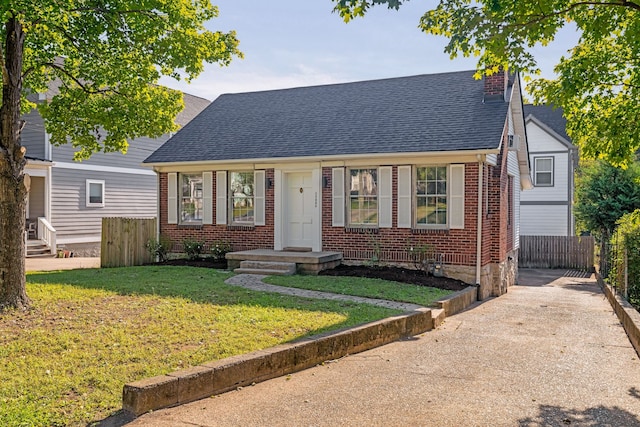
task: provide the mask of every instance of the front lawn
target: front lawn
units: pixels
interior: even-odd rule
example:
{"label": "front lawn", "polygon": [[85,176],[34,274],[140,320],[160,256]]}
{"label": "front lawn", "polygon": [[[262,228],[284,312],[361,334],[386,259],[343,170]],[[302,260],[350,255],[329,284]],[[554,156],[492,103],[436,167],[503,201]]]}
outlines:
{"label": "front lawn", "polygon": [[403,302],[412,303],[428,307],[433,305],[438,300],[452,293],[453,291],[424,286],[420,286],[377,279],[343,276],[296,276],[268,276],[264,281],[271,284],[341,294]]}
{"label": "front lawn", "polygon": [[0,426],[51,426],[82,425],[105,418],[121,408],[122,387],[125,383],[217,359],[269,347],[301,337],[383,318],[398,313],[392,310],[346,302],[304,299],[285,295],[256,292],[223,284],[229,274],[218,270],[183,267],[149,266],[140,267],[27,274],[27,292],[32,300],[32,309],[26,312],[7,312],[0,316]]}

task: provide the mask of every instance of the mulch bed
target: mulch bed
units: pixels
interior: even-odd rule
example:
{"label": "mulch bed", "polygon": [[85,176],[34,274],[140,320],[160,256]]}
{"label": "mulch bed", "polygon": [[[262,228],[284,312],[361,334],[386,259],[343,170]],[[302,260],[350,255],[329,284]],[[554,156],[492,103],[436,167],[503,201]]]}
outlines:
{"label": "mulch bed", "polygon": [[[344,276],[374,278],[442,289],[456,291],[464,289],[469,285],[461,281],[454,279],[442,277],[436,277],[429,275],[422,271],[398,267],[388,266],[347,265],[342,264],[334,268],[321,271],[318,275],[335,276]],[[155,264],[159,265],[186,266],[206,268],[226,269],[227,265],[226,260],[219,261],[215,261],[209,258],[195,260],[183,259],[175,259]]]}
{"label": "mulch bed", "polygon": [[162,262],[156,263],[153,265],[183,266],[198,267],[204,268],[227,269],[227,260],[214,260],[210,258],[201,258],[199,259],[192,260],[188,259],[175,259],[169,260]]}
{"label": "mulch bed", "polygon": [[429,275],[422,271],[390,266],[378,266],[348,265],[342,264],[332,269],[320,271],[319,275],[338,276],[345,276],[374,278],[436,288],[455,291],[464,289],[470,285],[456,279],[441,277],[436,277]]}

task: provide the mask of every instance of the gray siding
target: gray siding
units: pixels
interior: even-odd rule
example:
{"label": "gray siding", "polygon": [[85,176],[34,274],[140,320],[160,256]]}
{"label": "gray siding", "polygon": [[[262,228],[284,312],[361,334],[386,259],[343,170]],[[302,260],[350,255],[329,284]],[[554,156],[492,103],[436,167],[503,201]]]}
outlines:
{"label": "gray siding", "polygon": [[[157,212],[157,188],[156,177],[152,175],[141,175],[121,173],[111,173],[59,168],[54,167],[52,171],[52,224],[56,230],[59,241],[63,244],[70,239],[88,238],[98,242],[101,238],[101,218],[118,216],[143,218],[155,217]],[[86,207],[86,179],[105,180],[105,207]]]}
{"label": "gray siding", "polygon": [[30,113],[22,117],[27,122],[21,134],[21,143],[26,149],[26,156],[28,157],[40,159],[45,159],[45,137],[44,122],[41,116],[35,110]]}
{"label": "gray siding", "polygon": [[[91,158],[82,162],[82,164],[91,165],[108,166],[124,168],[139,169],[149,170],[149,167],[142,167],[141,163],[167,140],[169,136],[165,136],[155,139],[144,137],[138,138],[129,144],[128,152],[124,155],[118,152],[112,153],[97,153],[91,156]],[[62,146],[52,148],[52,160],[56,162],[74,162],[73,157],[75,150],[71,144],[66,144]]]}

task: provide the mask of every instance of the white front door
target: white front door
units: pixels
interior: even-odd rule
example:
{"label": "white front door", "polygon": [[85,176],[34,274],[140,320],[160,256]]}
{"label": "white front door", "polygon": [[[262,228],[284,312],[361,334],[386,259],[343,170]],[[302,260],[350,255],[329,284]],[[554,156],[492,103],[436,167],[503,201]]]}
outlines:
{"label": "white front door", "polygon": [[285,205],[284,210],[286,217],[284,225],[285,233],[285,247],[296,248],[305,248],[312,249],[314,245],[315,228],[318,224],[314,224],[314,214],[317,204],[318,191],[313,188],[312,171],[307,172],[298,172],[286,173],[285,178]]}

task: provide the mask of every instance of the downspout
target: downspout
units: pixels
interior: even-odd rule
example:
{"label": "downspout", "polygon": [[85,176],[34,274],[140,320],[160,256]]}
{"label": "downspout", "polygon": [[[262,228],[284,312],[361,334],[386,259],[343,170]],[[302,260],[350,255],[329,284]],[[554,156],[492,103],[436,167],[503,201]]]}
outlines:
{"label": "downspout", "polygon": [[157,189],[156,204],[157,204],[156,209],[157,214],[156,219],[157,217],[156,224],[156,234],[155,238],[158,242],[160,241],[161,217],[161,192],[160,173],[158,169],[154,167],[153,169],[156,174],[156,185]]}
{"label": "downspout", "polygon": [[477,224],[476,249],[476,285],[480,286],[481,280],[482,246],[482,232],[483,220],[482,222],[484,184],[483,183],[483,174],[484,164],[481,155],[477,155],[479,168],[478,177],[478,186],[479,184],[478,199]]}

